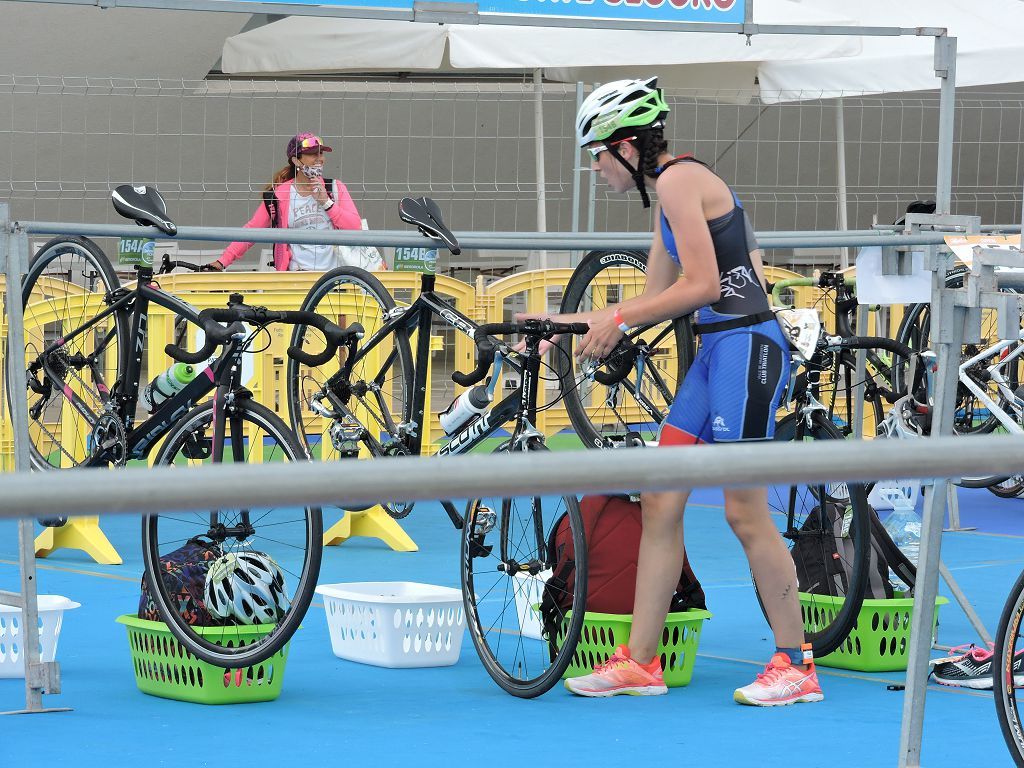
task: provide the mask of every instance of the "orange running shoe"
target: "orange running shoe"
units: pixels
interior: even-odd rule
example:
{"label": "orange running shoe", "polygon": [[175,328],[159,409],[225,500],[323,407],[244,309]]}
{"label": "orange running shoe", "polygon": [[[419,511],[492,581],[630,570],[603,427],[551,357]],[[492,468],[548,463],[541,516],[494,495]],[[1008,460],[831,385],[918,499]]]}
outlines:
{"label": "orange running shoe", "polygon": [[629,649],[625,646],[618,646],[608,661],[597,666],[591,674],[565,680],[564,685],[571,692],[578,695],[590,697],[606,697],[622,694],[647,696],[666,694],[668,690],[664,682],[660,661],[656,659],[651,665],[642,665],[631,657]]}
{"label": "orange running shoe", "polygon": [[734,700],[742,704],[767,707],[787,705],[795,703],[820,701],[824,699],[813,662],[805,672],[798,666],[794,666],[786,654],[776,653],[766,667],[764,672],[759,674],[754,682],[734,691]]}

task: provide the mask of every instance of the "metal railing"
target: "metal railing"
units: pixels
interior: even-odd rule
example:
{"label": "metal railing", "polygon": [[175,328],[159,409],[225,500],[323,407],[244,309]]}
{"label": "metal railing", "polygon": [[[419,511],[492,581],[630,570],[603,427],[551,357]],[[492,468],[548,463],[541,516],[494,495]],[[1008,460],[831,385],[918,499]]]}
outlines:
{"label": "metal railing", "polygon": [[[980,290],[936,288],[933,299],[940,370],[932,437],[925,441],[838,442],[834,444],[729,445],[698,451],[683,448],[532,455],[448,457],[445,473],[437,473],[432,458],[404,457],[378,462],[343,462],[255,466],[216,466],[197,468],[190,483],[182,485],[170,468],[119,470],[119,483],[110,483],[108,472],[54,472],[43,487],[30,474],[26,440],[15,440],[16,473],[0,476],[0,517],[21,517],[22,594],[0,593],[0,599],[23,606],[29,619],[34,611],[35,590],[29,514],[140,513],[249,504],[363,503],[381,501],[381,487],[391,500],[462,498],[496,494],[550,494],[731,486],[838,480],[870,480],[891,476],[923,478],[933,491],[926,497],[899,763],[915,765],[919,761],[932,607],[936,596],[945,494],[936,492],[946,478],[972,474],[1024,474],[1024,443],[1011,436],[971,437],[971,452],[963,451],[963,438],[949,437],[956,369],[968,311],[998,298],[992,266],[1000,260],[978,255]],[[0,203],[0,266],[7,271],[8,373],[12,392],[25,390],[22,309],[16,276],[25,272],[29,232],[133,236],[157,235],[155,231],[130,227],[34,222],[10,224],[6,206]],[[780,237],[763,236],[765,247],[874,244],[878,246],[925,245],[928,267],[942,275],[950,264],[952,255],[938,247],[947,232],[979,231],[977,220],[966,222],[966,217],[917,216],[912,234],[788,233]],[[323,233],[244,229],[182,228],[177,239],[393,245],[422,244],[422,238],[405,232]],[[465,247],[581,249],[623,245],[595,235],[529,234],[473,235],[461,237]],[[39,663],[34,621],[27,622],[26,695],[28,711],[41,711],[41,694],[60,691],[57,665]],[[26,401],[15,397],[11,402],[15,435],[27,435]]]}

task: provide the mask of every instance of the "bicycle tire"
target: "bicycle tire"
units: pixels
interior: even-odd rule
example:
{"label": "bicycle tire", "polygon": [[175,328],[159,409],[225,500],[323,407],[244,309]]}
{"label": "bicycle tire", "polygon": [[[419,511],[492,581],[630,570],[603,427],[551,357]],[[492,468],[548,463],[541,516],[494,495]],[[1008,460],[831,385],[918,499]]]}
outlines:
{"label": "bicycle tire", "polygon": [[1024,494],[1024,476],[1018,475],[1014,475],[1006,478],[996,483],[986,486],[989,491],[1000,498],[1017,498]]}
{"label": "bicycle tire", "polygon": [[1021,629],[1024,618],[1024,572],[1022,572],[1013,585],[1003,608],[994,640],[994,650],[992,662],[994,702],[1001,731],[1010,754],[1018,768],[1024,768],[1024,730],[1018,704],[1017,692],[1024,687],[1024,675],[1020,675],[1017,654],[1024,650]]}
{"label": "bicycle tire", "polygon": [[[633,364],[631,373],[622,382],[606,386],[595,380],[594,374],[606,373],[615,353],[596,367],[580,365],[572,353],[582,337],[571,336],[563,338],[556,351],[558,372],[567,413],[578,437],[589,448],[602,448],[614,443],[631,443],[630,433],[638,434],[645,444],[655,442],[661,424],[693,359],[695,342],[689,316],[630,330],[626,336],[639,350],[642,367]],[[567,283],[560,310],[562,314],[598,310],[642,293],[646,280],[647,253],[635,251],[592,251],[581,260]],[[653,419],[639,403],[637,392],[653,406],[657,415]],[[644,378],[636,380],[638,370]]]}
{"label": "bicycle tire", "polygon": [[[362,396],[355,394],[342,395],[349,405],[349,413],[333,419],[314,414],[309,407],[313,397],[323,392],[328,379],[341,365],[341,357],[313,370],[290,358],[287,365],[288,409],[291,426],[311,457],[322,460],[344,458],[337,440],[332,440],[332,431],[344,418],[363,427],[375,438],[363,437],[360,451],[363,456],[381,455],[380,437],[386,442],[396,436],[387,434],[388,420],[404,422],[410,419],[414,371],[412,351],[408,331],[397,328],[377,346],[374,355],[356,364],[347,383],[353,393],[362,385],[377,382],[381,389],[384,405],[375,399],[371,388]],[[340,267],[325,273],[308,292],[300,309],[324,315],[333,321],[359,322],[365,329],[364,341],[375,333],[396,306],[394,299],[381,282],[369,272],[355,267]],[[295,325],[290,344],[315,354],[323,349],[323,339],[318,331],[303,325]],[[382,505],[392,517],[404,517],[412,510],[410,503]],[[368,508],[348,505],[344,509],[355,511]]]}
{"label": "bicycle tire", "polygon": [[[235,535],[219,536],[214,533],[213,513],[218,523],[237,525],[250,510],[216,510],[200,513],[172,512],[144,517],[141,530],[146,577],[159,615],[187,652],[208,663],[227,668],[245,667],[265,661],[279,651],[295,633],[309,606],[318,577],[322,553],[322,521],[320,507],[261,509],[250,519],[253,531],[243,539]],[[209,535],[223,555],[257,551],[272,557],[284,574],[284,589],[293,585],[288,598],[289,606],[275,624],[264,624],[268,634],[251,641],[231,633],[231,620],[214,620],[224,633],[220,645],[205,638],[179,614],[176,595],[170,594],[160,574],[160,557],[198,535]],[[225,461],[230,454],[232,461],[306,461],[305,451],[283,421],[269,409],[246,398],[236,397],[226,410]],[[211,459],[213,407],[212,401],[192,409],[168,432],[153,462],[158,465],[182,465]],[[270,535],[260,539],[260,530],[272,529]],[[234,440],[240,428],[241,439]]]}
{"label": "bicycle tire", "polygon": [[[124,312],[115,312],[88,332],[68,340],[66,344],[48,353],[47,360],[53,368],[69,374],[68,380],[53,381],[42,367],[35,372],[28,370],[29,441],[31,466],[40,470],[74,468],[90,457],[92,428],[89,422],[64,396],[65,384],[84,400],[91,411],[98,416],[102,413],[113,382],[117,382],[123,372],[128,336],[127,319]],[[25,329],[26,365],[31,366],[46,346],[84,325],[107,307],[105,300],[120,287],[120,280],[102,249],[89,238],[61,236],[46,242],[32,257],[22,288]],[[8,382],[9,405],[22,393],[12,393]]]}
{"label": "bicycle tire", "polygon": [[[977,404],[970,390],[958,382],[956,397],[953,429],[955,434],[983,434],[992,432],[999,424],[998,419]],[[916,350],[926,350],[930,337],[930,303],[918,303],[909,307],[898,329],[896,340]],[[960,360],[967,360],[991,344],[999,337],[994,326],[994,318],[989,317],[992,323],[983,326],[979,343],[963,344]],[[963,286],[964,275],[970,272],[967,267],[957,267],[946,273],[946,288],[959,288]],[[1020,384],[1020,363],[1007,369],[1007,382],[1010,389],[1016,390]],[[900,359],[893,367],[893,385],[902,380],[906,362]],[[1003,399],[999,391],[992,391],[992,397],[1002,406]],[[982,387],[987,386],[983,376],[978,382]],[[965,487],[985,487],[982,483]],[[976,410],[984,415],[976,419]]]}
{"label": "bicycle tire", "polygon": [[[466,620],[474,646],[488,674],[504,691],[521,698],[533,698],[546,692],[558,682],[571,662],[582,628],[586,606],[587,549],[579,503],[575,495],[557,498],[537,497],[520,499],[529,502],[529,511],[524,513],[514,498],[477,499],[469,502],[461,539],[460,570]],[[501,549],[502,535],[507,547],[515,547],[505,553],[519,564],[533,563],[536,574],[550,570],[556,559],[555,553],[546,551],[551,532],[563,517],[568,520],[575,557],[575,584],[570,611],[562,618],[557,649],[551,638],[523,637],[520,613],[531,613],[534,598],[540,603],[540,584],[526,576],[520,579],[499,568],[503,563]],[[497,512],[495,526],[484,533],[484,509]],[[539,507],[542,543],[534,548],[538,536],[534,512]],[[539,441],[530,441],[528,451],[547,451]],[[496,453],[510,451],[507,443],[496,449]],[[522,532],[514,530],[516,521],[523,526]]]}
{"label": "bicycle tire", "polygon": [[[801,593],[806,600],[800,605],[805,627],[805,641],[811,643],[816,656],[824,656],[837,649],[847,638],[856,621],[863,601],[868,579],[868,551],[871,531],[867,493],[864,485],[856,483],[832,483],[810,486],[774,486],[769,489],[769,508],[774,514],[783,516],[783,536],[794,545],[808,536],[822,538],[822,558],[831,557],[831,551],[845,552],[843,547],[824,545],[824,537],[832,526],[821,526],[815,531],[813,524],[804,529],[810,515],[819,506],[822,498],[845,505],[844,516],[849,515],[848,537],[853,545],[853,554],[844,556],[848,580],[843,590],[832,581],[829,593],[824,595]],[[843,439],[837,428],[819,414],[813,414],[810,427],[795,413],[784,417],[776,427],[775,440],[784,442]],[[807,577],[794,557],[798,581],[805,581]],[[842,602],[836,610],[837,599]],[[768,619],[762,602],[760,606]]]}

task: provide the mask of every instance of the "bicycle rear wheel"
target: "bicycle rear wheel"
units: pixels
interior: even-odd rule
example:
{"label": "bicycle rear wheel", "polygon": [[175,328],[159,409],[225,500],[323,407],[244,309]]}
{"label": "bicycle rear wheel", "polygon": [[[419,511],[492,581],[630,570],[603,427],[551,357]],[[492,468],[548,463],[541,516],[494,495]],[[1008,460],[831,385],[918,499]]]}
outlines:
{"label": "bicycle rear wheel", "polygon": [[[600,448],[626,441],[630,433],[638,434],[645,443],[653,443],[694,354],[694,338],[688,317],[633,329],[627,335],[629,345],[612,354],[598,365],[580,363],[572,354],[582,337],[568,336],[560,343],[557,363],[566,410],[578,437],[589,448]],[[560,312],[569,313],[596,311],[642,294],[646,283],[647,254],[641,252],[594,251],[586,255],[574,271],[566,287]],[[624,359],[630,371],[621,382],[605,385],[598,380],[609,371],[609,365],[621,365]]]}
{"label": "bicycle rear wheel", "polygon": [[[525,699],[539,696],[556,684],[572,660],[582,627],[586,603],[586,545],[582,520],[576,496],[552,497],[487,498],[470,501],[462,534],[460,569],[467,623],[475,648],[488,674],[508,693]],[[568,526],[562,536],[571,540],[575,557],[575,587],[571,596],[564,589],[556,602],[570,605],[560,616],[559,626],[553,630],[562,641],[556,645],[554,637],[545,636],[536,618],[535,606],[541,602],[545,579],[550,575],[557,556],[547,546],[557,525]],[[547,451],[542,444],[531,442],[529,451]],[[508,444],[499,447],[496,452],[509,452]]]}
{"label": "bicycle rear wheel", "polygon": [[[72,334],[107,308],[106,299],[121,286],[117,274],[98,245],[87,238],[62,236],[51,240],[42,246],[32,259],[22,289],[25,330],[25,346],[28,384],[29,440],[32,467],[39,469],[60,469],[78,466],[92,456],[94,423],[72,405],[66,394],[70,392],[80,398],[89,411],[99,417],[123,368],[122,354],[127,346],[127,320],[121,312],[113,313],[80,335]],[[10,392],[11,401],[27,394]],[[47,347],[65,339],[67,339],[43,355]],[[113,458],[116,463],[125,457]]]}
{"label": "bicycle rear wheel", "polygon": [[[322,521],[319,507],[217,509],[199,512],[167,512],[143,518],[142,535],[146,577],[158,614],[187,651],[209,663],[225,667],[243,667],[262,662],[280,650],[297,629],[310,604],[319,571],[322,551]],[[264,591],[254,591],[251,603],[260,621],[245,620],[240,623],[256,624],[267,633],[254,640],[236,631],[240,622],[238,614],[216,615],[211,610],[208,624],[222,629],[220,644],[206,639],[182,615],[181,595],[171,590],[161,576],[161,559],[199,535],[211,541],[218,562],[229,568],[237,556],[255,553],[269,557],[280,571],[281,581],[270,587],[277,609],[261,602]],[[238,397],[227,409],[225,430],[224,463],[257,463],[305,460],[305,452],[280,418],[262,405]],[[171,429],[153,462],[158,465],[172,465],[187,473],[187,467],[211,463],[213,452],[213,402],[194,408]],[[233,579],[233,593],[247,589],[242,582]],[[200,615],[212,606],[207,601]]]}
{"label": "bicycle rear wheel", "polygon": [[[806,641],[811,643],[817,656],[824,656],[836,649],[848,636],[856,620],[864,598],[868,574],[867,563],[870,544],[870,512],[865,485],[852,483],[823,483],[769,487],[769,505],[794,556],[801,599]],[[842,439],[838,430],[831,422],[815,414],[810,425],[797,414],[789,414],[776,427],[775,440],[795,442]],[[827,571],[827,577],[822,577],[821,571],[811,566],[821,563]]]}
{"label": "bicycle rear wheel", "polygon": [[[335,460],[405,452],[394,438],[398,424],[410,418],[413,379],[413,357],[408,333],[399,327],[355,363],[347,380],[330,381],[345,359],[345,350],[333,360],[319,367],[309,367],[289,358],[287,366],[288,406],[291,426],[311,457],[320,460]],[[317,313],[343,326],[359,323],[365,329],[364,343],[380,329],[397,305],[381,282],[371,274],[359,268],[341,267],[323,274],[307,295],[300,309]],[[319,330],[302,325],[295,325],[291,343],[314,355],[322,352],[326,342]],[[404,517],[412,510],[410,503],[383,505],[392,517]],[[321,415],[324,408],[330,415]]]}
{"label": "bicycle rear wheel", "polygon": [[994,643],[994,653],[992,661],[994,698],[997,716],[1004,739],[1015,764],[1020,768],[1024,768],[1024,730],[1020,708],[1019,693],[1024,687],[1024,637],[1021,632],[1024,619],[1024,573],[1020,574],[1011,590],[1002,612]]}
{"label": "bicycle rear wheel", "polygon": [[[999,426],[999,422],[965,385],[960,383],[957,387],[953,427],[955,434],[989,433]],[[926,303],[913,305],[908,309],[898,329],[896,340],[909,346],[916,351],[928,349],[930,344],[930,305]],[[983,312],[980,342],[963,344],[960,361],[966,361],[998,341],[997,315],[993,309]],[[1002,394],[988,376],[986,369],[997,362],[997,357],[987,360],[983,360],[964,372],[998,404],[1002,399]],[[1004,371],[1009,389],[1016,390],[1021,382],[1021,358]],[[964,276],[969,270],[962,266],[947,272],[945,285],[950,288],[962,288]],[[906,361],[900,358],[892,368],[897,381],[901,381],[906,367]],[[968,487],[984,487],[978,485]]]}

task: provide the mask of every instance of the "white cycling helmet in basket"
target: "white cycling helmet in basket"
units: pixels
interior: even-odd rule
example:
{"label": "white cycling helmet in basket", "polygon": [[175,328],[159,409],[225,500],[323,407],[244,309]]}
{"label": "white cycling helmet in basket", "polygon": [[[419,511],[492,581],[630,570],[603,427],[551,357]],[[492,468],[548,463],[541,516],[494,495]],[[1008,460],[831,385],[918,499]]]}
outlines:
{"label": "white cycling helmet in basket", "polygon": [[[643,79],[621,80],[608,83],[597,88],[585,99],[576,115],[575,127],[578,144],[581,148],[595,141],[607,142],[606,150],[629,170],[639,190],[645,207],[649,206],[643,173],[645,151],[647,142],[641,136],[644,131],[663,127],[669,108],[664,99],[662,90],[657,87],[657,77]],[[611,142],[628,138],[638,139],[637,146],[640,157],[637,169],[630,166],[620,155]]]}
{"label": "white cycling helmet in basket", "polygon": [[275,624],[287,610],[290,602],[285,591],[284,574],[271,556],[262,553],[248,551],[235,554],[226,554],[211,563],[206,579],[205,592],[206,605],[210,615],[221,620],[233,619],[243,624]]}

